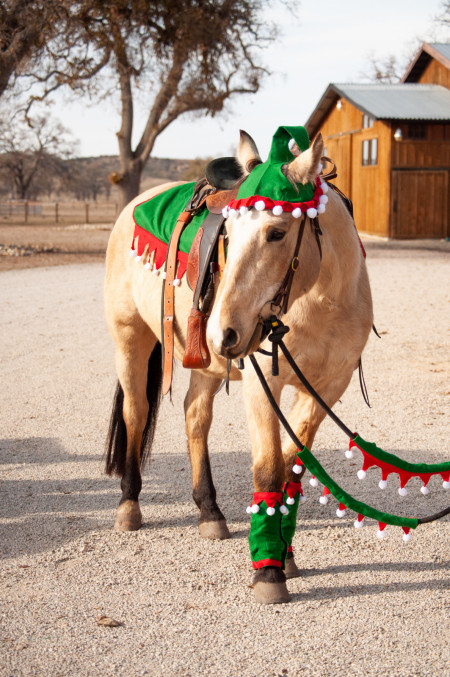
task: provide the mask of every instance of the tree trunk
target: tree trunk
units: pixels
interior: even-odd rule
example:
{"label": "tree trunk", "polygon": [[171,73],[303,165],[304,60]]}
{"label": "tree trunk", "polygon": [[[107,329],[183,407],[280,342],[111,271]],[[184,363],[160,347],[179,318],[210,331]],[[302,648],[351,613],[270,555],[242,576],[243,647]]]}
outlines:
{"label": "tree trunk", "polygon": [[116,184],[119,190],[120,197],[119,202],[119,209],[121,210],[134,198],[140,193],[140,182],[142,170],[142,166],[140,160],[132,160],[128,162],[127,161],[125,170],[122,174],[121,180]]}

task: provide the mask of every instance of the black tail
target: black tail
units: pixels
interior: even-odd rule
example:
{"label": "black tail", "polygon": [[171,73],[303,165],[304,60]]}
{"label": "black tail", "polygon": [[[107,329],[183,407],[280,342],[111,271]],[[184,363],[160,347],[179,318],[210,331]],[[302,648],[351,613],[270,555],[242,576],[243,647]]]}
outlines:
{"label": "black tail", "polygon": [[[113,402],[113,406],[107,438],[105,451],[106,461],[105,470],[108,475],[116,474],[122,477],[125,471],[125,467],[127,444],[127,434],[125,422],[123,416],[123,407],[124,395],[122,387],[118,382]],[[161,343],[158,342],[150,355],[148,367],[146,395],[149,405],[149,411],[142,437],[140,456],[141,466],[143,465],[150,452],[154,434],[159,406],[161,400],[162,368]]]}

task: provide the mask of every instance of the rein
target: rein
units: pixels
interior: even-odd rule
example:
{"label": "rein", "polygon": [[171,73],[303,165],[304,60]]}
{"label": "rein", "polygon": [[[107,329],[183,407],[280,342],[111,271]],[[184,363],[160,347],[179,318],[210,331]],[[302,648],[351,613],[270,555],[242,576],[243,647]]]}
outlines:
{"label": "rein", "polygon": [[[450,461],[438,464],[409,463],[390,453],[384,451],[372,443],[366,442],[357,433],[353,433],[322,399],[301,371],[284,343],[283,337],[290,330],[282,321],[273,316],[267,320],[265,329],[272,344],[272,354],[264,350],[259,351],[267,355],[272,355],[272,375],[278,375],[278,347],[280,348],[297,377],[310,394],[348,437],[350,441],[350,452],[354,446],[363,452],[364,460],[363,469],[357,475],[363,480],[368,468],[375,466],[381,468],[384,483],[389,473],[396,472],[400,475],[401,487],[398,492],[403,496],[406,492],[404,486],[411,477],[417,476],[422,479],[425,488],[431,476],[440,474],[444,481],[444,488],[450,488]],[[339,501],[341,514],[348,507],[357,513],[359,527],[365,515],[379,522],[381,532],[387,524],[401,526],[407,535],[410,529],[415,529],[418,525],[438,520],[450,513],[450,507],[432,515],[421,518],[407,518],[387,513],[383,513],[354,498],[346,492],[332,479],[307,447],[303,445],[290,426],[274,398],[269,386],[253,353],[249,358],[272,407],[279,420],[298,449],[297,460],[292,470],[297,474],[302,473],[304,465],[324,486],[324,495],[331,494]]]}

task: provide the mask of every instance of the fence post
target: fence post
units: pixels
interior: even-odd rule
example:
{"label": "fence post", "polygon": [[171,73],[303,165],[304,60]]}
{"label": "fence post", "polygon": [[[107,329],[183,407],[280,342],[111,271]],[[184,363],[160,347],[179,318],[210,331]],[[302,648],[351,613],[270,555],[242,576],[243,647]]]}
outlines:
{"label": "fence post", "polygon": [[28,200],[25,200],[24,205],[24,221],[26,225],[28,222]]}
{"label": "fence post", "polygon": [[89,222],[89,204],[87,201],[85,204],[85,223],[88,224]]}
{"label": "fence post", "polygon": [[55,202],[55,221],[57,225],[59,222],[59,206],[58,202]]}

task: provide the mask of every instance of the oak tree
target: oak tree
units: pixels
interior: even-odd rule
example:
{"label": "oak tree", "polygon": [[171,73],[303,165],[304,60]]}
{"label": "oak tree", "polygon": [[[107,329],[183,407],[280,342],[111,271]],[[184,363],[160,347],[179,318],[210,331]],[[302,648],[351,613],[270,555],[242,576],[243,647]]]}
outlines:
{"label": "oak tree", "polygon": [[[73,91],[104,99],[106,116],[115,96],[120,97],[121,124],[117,134],[121,166],[110,177],[118,185],[123,205],[138,194],[141,174],[157,138],[174,120],[187,113],[213,115],[222,111],[234,95],[257,92],[266,71],[257,60],[258,50],[275,36],[274,26],[264,26],[262,19],[263,4],[261,0],[71,0],[60,0],[71,16],[64,32],[48,42],[45,53],[23,74],[24,78],[40,86],[39,94],[33,94],[32,101],[43,97],[61,86],[70,87]],[[146,121],[136,144],[132,140],[137,96],[148,112]]]}

